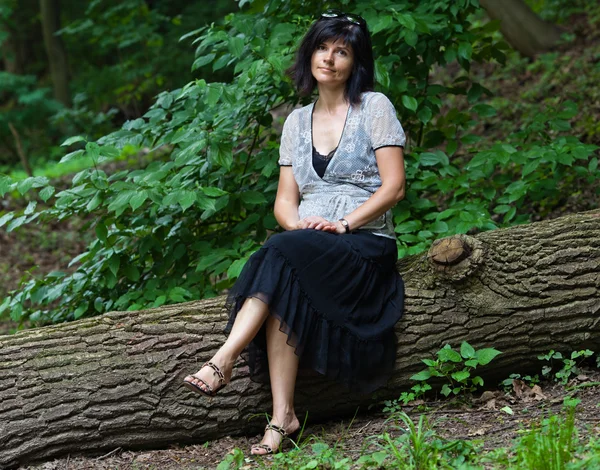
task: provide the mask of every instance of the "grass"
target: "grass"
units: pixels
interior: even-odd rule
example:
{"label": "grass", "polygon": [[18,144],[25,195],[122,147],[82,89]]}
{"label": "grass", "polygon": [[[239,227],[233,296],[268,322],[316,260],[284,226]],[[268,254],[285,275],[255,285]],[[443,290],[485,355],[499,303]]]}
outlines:
{"label": "grass", "polygon": [[[470,470],[483,469],[516,470],[549,470],[600,469],[600,440],[595,437],[580,438],[576,425],[576,403],[568,403],[560,413],[552,414],[535,422],[530,430],[522,430],[512,446],[484,451],[482,441],[454,440],[442,437],[424,414],[414,419],[403,412],[393,413],[388,420],[388,427],[381,434],[365,437],[359,458],[345,445],[343,437],[333,445],[314,435],[294,445],[294,449],[286,453],[275,454],[271,459],[258,459],[257,468],[309,470],[307,469],[330,469],[349,470],[353,469]],[[242,450],[236,448],[218,465],[217,470],[253,468]]]}

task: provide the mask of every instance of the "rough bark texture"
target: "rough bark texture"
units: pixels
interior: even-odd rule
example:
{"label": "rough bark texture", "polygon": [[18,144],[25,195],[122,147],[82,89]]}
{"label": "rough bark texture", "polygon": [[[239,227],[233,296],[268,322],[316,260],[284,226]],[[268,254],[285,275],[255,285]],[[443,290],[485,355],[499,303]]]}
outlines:
{"label": "rough bark texture", "polygon": [[555,25],[544,21],[535,13],[529,7],[523,0],[480,0],[481,4],[491,18],[500,20],[500,29],[506,40],[512,47],[527,57],[533,57],[537,54],[548,51],[559,42],[562,30]]}
{"label": "rough bark texture", "polygon": [[48,58],[49,67],[52,79],[55,99],[62,103],[67,107],[71,107],[71,97],[69,91],[69,79],[67,57],[67,53],[61,37],[56,35],[56,32],[60,30],[60,0],[40,0],[40,7],[44,44]]}
{"label": "rough bark texture", "polygon": [[[213,400],[204,399],[180,386],[183,377],[211,357],[223,340],[222,330],[226,320],[222,298],[136,312],[115,312],[77,322],[25,331],[0,338],[0,469],[69,453],[101,452],[117,448],[161,447],[172,443],[201,442],[221,436],[253,432],[264,426],[264,419],[252,416],[269,410],[269,387],[250,381],[243,363],[238,363],[231,383]],[[493,346],[503,352],[483,374],[486,379],[506,377],[509,372],[522,372],[537,364],[536,355],[552,348],[565,351],[586,347],[600,352],[600,211],[563,217],[559,219],[484,233],[474,237],[460,236],[434,244],[429,253],[401,260],[398,266],[406,281],[405,317],[396,327],[399,344],[395,373],[388,385],[374,396],[356,396],[316,376],[300,377],[297,389],[297,412],[308,412],[312,421],[353,413],[357,405],[395,396],[410,386],[409,376],[422,368],[418,360],[431,355],[446,343],[456,346],[465,339],[477,348]]]}

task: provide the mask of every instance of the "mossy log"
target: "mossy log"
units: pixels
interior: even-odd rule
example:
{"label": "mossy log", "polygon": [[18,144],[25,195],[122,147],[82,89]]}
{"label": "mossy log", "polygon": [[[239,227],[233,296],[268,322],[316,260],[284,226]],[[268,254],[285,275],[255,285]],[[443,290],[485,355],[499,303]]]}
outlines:
{"label": "mossy log", "polygon": [[[252,382],[242,360],[237,364],[232,381],[214,400],[204,399],[180,386],[184,376],[212,356],[224,339],[222,332],[226,319],[223,297],[142,311],[112,313],[67,324],[34,329],[0,337],[0,469],[68,454],[104,452],[116,448],[154,448],[176,443],[197,443],[222,436],[256,432],[264,426],[264,418],[250,419],[269,410],[270,398],[268,386]],[[552,349],[566,351],[586,347],[600,352],[600,212],[596,211],[469,236],[457,236],[435,242],[428,253],[401,260],[397,265],[406,282],[405,316],[397,325],[398,349],[395,373],[386,387],[371,396],[359,396],[316,376],[300,377],[297,389],[297,411],[314,421],[354,413],[357,406],[397,396],[412,385],[408,378],[422,367],[420,359],[430,356],[447,342],[456,347],[465,339],[477,348],[493,346],[503,352],[483,374],[486,380],[496,379],[537,366],[536,355]]]}

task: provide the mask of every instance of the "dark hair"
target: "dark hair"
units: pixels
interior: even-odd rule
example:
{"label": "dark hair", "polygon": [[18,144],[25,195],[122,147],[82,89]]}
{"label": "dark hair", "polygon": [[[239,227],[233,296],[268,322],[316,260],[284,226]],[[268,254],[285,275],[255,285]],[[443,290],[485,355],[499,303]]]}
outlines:
{"label": "dark hair", "polygon": [[345,97],[351,104],[359,104],[361,100],[361,93],[373,90],[374,82],[374,62],[370,35],[366,25],[358,25],[344,17],[321,17],[312,25],[302,41],[298,50],[295,62],[288,72],[293,79],[298,92],[302,96],[310,95],[316,87],[317,83],[311,72],[311,61],[313,53],[319,45],[329,40],[341,40],[352,48],[354,59],[353,70],[346,84]]}

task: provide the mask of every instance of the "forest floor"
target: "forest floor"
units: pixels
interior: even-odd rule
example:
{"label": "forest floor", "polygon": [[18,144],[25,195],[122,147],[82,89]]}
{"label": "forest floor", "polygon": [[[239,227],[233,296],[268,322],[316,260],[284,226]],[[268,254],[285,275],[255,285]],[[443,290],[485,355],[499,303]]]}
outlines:
{"label": "forest floor", "polygon": [[[586,370],[586,375],[580,375],[565,386],[550,381],[532,388],[516,380],[511,390],[486,391],[479,397],[466,401],[449,400],[424,402],[418,406],[407,406],[402,408],[416,423],[421,415],[425,416],[436,437],[445,442],[459,440],[478,449],[479,458],[498,448],[511,448],[514,440],[522,436],[525,430],[534,428],[544,418],[561,412],[566,397],[582,400],[577,406],[576,423],[581,438],[600,435],[600,371]],[[252,444],[260,441],[261,435],[240,437],[230,437],[183,447],[174,446],[166,450],[134,451],[117,449],[102,456],[92,457],[74,456],[22,468],[24,470],[65,470],[69,469],[112,470],[137,470],[214,469],[229,455],[240,449],[244,455],[242,464],[230,468],[301,468],[299,458],[286,460],[285,456],[254,457],[248,452]],[[368,415],[318,424],[308,423],[298,444],[303,454],[302,462],[303,466],[315,456],[315,450],[327,448],[333,452],[335,462],[348,458],[349,464],[340,468],[364,468],[357,463],[361,455],[372,453],[382,448],[382,437],[386,432],[393,436],[406,432],[405,426],[394,414],[370,411]],[[491,461],[485,468],[500,468]],[[304,468],[333,468],[321,464],[317,467]]]}

